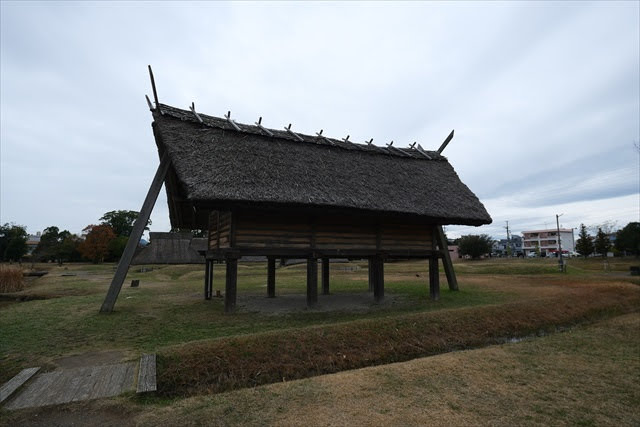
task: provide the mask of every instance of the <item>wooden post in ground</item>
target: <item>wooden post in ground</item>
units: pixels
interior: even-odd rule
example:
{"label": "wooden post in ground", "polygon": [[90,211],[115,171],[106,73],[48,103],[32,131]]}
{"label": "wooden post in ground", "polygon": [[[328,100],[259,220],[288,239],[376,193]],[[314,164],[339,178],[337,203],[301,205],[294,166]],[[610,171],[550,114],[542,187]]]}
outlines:
{"label": "wooden post in ground", "polygon": [[381,302],[384,298],[384,261],[382,257],[376,256],[373,261],[374,267],[374,298],[376,302]]}
{"label": "wooden post in ground", "polygon": [[209,279],[209,286],[208,290],[209,298],[210,300],[213,294],[213,290],[214,270],[214,261],[210,259]]}
{"label": "wooden post in ground", "polygon": [[234,257],[226,257],[226,273],[225,294],[224,298],[225,306],[225,313],[232,313],[235,309],[236,304],[237,284],[237,271],[238,259]]}
{"label": "wooden post in ground", "polygon": [[322,258],[322,294],[325,295],[329,295],[330,293],[330,283],[329,279],[330,275],[330,259],[328,258]]}
{"label": "wooden post in ground", "polygon": [[205,300],[210,300],[212,296],[211,289],[212,286],[211,281],[212,274],[211,273],[212,265],[212,261],[207,259],[205,261],[205,271],[204,290],[204,294]]}
{"label": "wooden post in ground", "polygon": [[170,160],[167,154],[163,154],[159,165],[150,187],[144,201],[140,212],[135,222],[113,278],[100,310],[101,313],[107,313],[112,312],[124,281],[134,254],[148,221],[152,210],[163,184],[170,165]]}
{"label": "wooden post in ground", "polygon": [[272,257],[268,257],[268,263],[267,268],[268,266],[267,277],[267,295],[270,299],[275,297],[275,286],[276,260]]}
{"label": "wooden post in ground", "polygon": [[317,268],[317,260],[310,256],[307,260],[307,307],[314,307],[317,303],[318,299],[317,278],[318,273]]}
{"label": "wooden post in ground", "polygon": [[439,300],[440,296],[439,276],[438,265],[438,257],[436,253],[429,258],[429,284],[430,298],[435,301]]}
{"label": "wooden post in ground", "polygon": [[434,227],[436,241],[438,245],[439,249],[443,256],[443,264],[448,284],[450,290],[455,291],[459,289],[455,273],[450,255],[448,249],[448,245],[442,226]]}
{"label": "wooden post in ground", "polygon": [[369,292],[373,292],[374,286],[374,262],[372,258],[368,258],[368,290]]}

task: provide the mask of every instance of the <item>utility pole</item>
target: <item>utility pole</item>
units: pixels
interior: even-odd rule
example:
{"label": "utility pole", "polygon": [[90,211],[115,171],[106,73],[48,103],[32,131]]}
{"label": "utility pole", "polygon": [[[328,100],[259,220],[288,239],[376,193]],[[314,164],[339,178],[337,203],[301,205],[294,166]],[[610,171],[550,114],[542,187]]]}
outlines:
{"label": "utility pole", "polygon": [[559,224],[559,217],[563,215],[563,213],[561,214],[556,214],[557,229],[558,247],[559,259],[559,263],[560,271],[563,271],[563,261],[561,245],[560,231]]}
{"label": "utility pole", "polygon": [[509,228],[509,223],[510,222],[506,221],[506,227],[507,241],[506,250],[507,256],[509,256],[511,255],[511,251]]}

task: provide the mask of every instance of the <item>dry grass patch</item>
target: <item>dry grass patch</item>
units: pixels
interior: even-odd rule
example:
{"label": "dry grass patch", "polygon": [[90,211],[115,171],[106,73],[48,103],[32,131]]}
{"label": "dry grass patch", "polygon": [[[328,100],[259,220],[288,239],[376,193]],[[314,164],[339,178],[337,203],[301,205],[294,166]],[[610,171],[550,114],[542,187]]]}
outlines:
{"label": "dry grass patch", "polygon": [[636,311],[640,306],[640,290],[631,285],[566,288],[563,293],[509,304],[474,307],[360,320],[339,324],[256,334],[205,341],[167,348],[159,353],[159,391],[164,396],[180,396],[218,392],[276,382],[286,381],[369,366],[408,360],[419,357],[495,343],[511,337],[519,337],[595,319],[601,316]]}
{"label": "dry grass patch", "polygon": [[24,286],[24,281],[22,269],[14,266],[0,265],[0,293],[17,292],[23,290]]}

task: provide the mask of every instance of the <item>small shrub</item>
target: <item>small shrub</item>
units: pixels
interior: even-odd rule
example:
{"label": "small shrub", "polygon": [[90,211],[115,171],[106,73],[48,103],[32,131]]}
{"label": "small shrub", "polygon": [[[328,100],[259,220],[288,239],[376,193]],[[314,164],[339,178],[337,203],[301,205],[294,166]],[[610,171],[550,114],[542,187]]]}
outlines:
{"label": "small shrub", "polygon": [[0,293],[12,292],[21,291],[24,287],[24,282],[22,269],[18,267],[14,267],[10,266],[0,265]]}

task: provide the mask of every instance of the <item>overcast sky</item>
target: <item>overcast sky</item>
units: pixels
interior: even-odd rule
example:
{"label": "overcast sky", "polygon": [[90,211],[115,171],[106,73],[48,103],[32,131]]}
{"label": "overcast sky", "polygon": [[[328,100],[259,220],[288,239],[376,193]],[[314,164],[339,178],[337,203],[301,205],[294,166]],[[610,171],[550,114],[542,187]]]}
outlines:
{"label": "overcast sky", "polygon": [[[495,222],[479,228],[449,226],[448,236],[483,233],[502,238],[507,219],[513,232],[555,226],[555,214],[563,213],[561,225],[568,228],[614,221],[620,226],[640,219],[640,152],[633,145],[640,142],[640,14],[638,2],[432,3],[115,3],[1,2],[0,221],[26,225],[30,234],[52,225],[77,233],[112,209],[139,210],[159,162],[144,94],[152,96],[146,64],[153,66],[160,101],[185,109],[193,100],[198,111],[220,117],[230,109],[237,122],[252,123],[261,115],[265,126],[279,129],[291,122],[295,131],[312,134],[322,128],[325,135],[360,142],[372,138],[379,146],[393,139],[398,147],[417,141],[424,147],[435,150],[453,128],[456,135],[444,152],[461,178],[484,204]],[[152,232],[170,229],[164,189],[152,213]]]}

